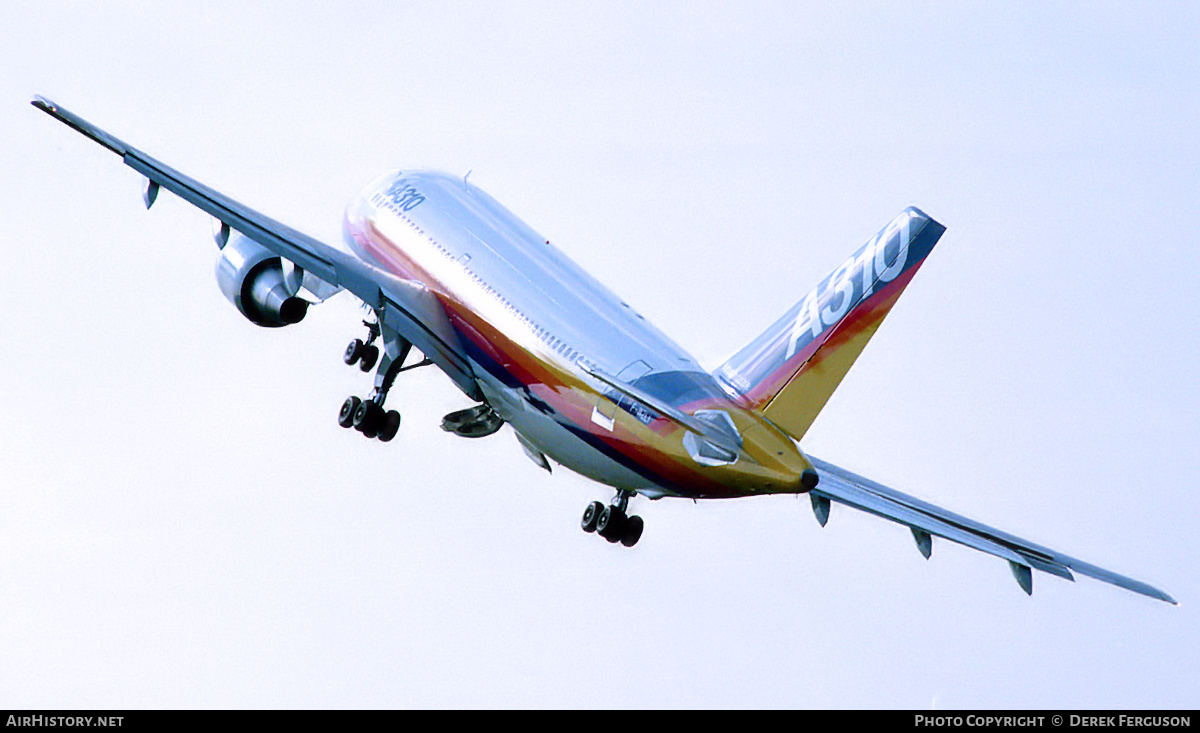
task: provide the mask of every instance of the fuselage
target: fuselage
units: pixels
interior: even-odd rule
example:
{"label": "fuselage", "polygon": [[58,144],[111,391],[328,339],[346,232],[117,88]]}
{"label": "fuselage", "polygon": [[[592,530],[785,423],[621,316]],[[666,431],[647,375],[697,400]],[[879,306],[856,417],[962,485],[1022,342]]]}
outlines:
{"label": "fuselage", "polygon": [[[367,188],[347,209],[344,229],[347,242],[358,256],[398,277],[421,283],[441,301],[478,386],[494,409],[528,442],[563,466],[612,486],[654,497],[666,495],[715,498],[798,491],[801,472],[812,467],[789,437],[728,393],[687,352],[493,198],[464,179],[434,172],[405,170],[386,174]],[[639,389],[663,404],[718,423],[741,443],[742,451],[736,458],[588,374],[586,368],[597,369]]]}

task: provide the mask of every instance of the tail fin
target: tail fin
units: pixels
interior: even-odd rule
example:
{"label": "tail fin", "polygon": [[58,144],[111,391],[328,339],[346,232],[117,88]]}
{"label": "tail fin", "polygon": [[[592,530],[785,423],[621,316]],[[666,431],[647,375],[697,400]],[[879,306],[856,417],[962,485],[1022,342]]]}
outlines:
{"label": "tail fin", "polygon": [[917,209],[910,206],[830,274],[774,324],[715,371],[713,375],[796,440],[801,439],[946,228]]}

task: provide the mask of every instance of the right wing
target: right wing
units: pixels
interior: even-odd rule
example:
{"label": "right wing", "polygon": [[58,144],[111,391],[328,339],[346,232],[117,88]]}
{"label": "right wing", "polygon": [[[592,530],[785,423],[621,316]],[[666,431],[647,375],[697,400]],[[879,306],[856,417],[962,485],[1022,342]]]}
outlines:
{"label": "right wing", "polygon": [[398,278],[339,250],[324,244],[228,197],[175,170],[48,100],[37,95],[31,104],[120,156],[125,164],[147,177],[146,206],[151,206],[161,186],[216,218],[224,225],[240,233],[302,269],[307,277],[314,277],[327,285],[321,295],[326,298],[339,287],[348,290],[377,312],[383,326],[392,329],[408,340],[445,372],[470,396],[476,396],[478,388],[456,332],[450,323],[442,303],[423,284]]}
{"label": "right wing", "polygon": [[1178,605],[1170,595],[1143,582],[1115,573],[1014,536],[897,491],[812,456],[808,456],[820,476],[819,485],[810,492],[814,511],[823,526],[827,520],[830,499],[910,527],[920,551],[928,558],[931,552],[931,536],[938,536],[1008,560],[1014,576],[1026,593],[1032,594],[1032,568],[1074,581],[1072,571],[1157,599]]}

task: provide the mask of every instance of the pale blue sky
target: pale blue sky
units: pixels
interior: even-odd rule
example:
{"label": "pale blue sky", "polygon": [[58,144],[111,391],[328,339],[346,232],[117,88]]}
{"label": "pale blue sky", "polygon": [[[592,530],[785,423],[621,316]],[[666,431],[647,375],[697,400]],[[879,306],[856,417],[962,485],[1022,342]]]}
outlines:
{"label": "pale blue sky", "polygon": [[[144,10],[141,3],[49,3],[11,12],[0,35],[0,197],[7,270],[3,292],[0,547],[0,707],[381,706],[1196,707],[1200,672],[1197,514],[1200,309],[1194,297],[1200,188],[1200,15],[1193,4],[941,4],[912,1],[835,9],[784,4],[342,3],[330,9],[238,2]],[[822,530],[802,497],[710,503],[635,501],[647,532],[633,551],[610,547],[577,529],[583,506],[610,491],[560,469],[548,476],[525,458],[510,431],[468,442],[438,430],[441,415],[467,401],[436,371],[407,374],[388,401],[406,416],[397,440],[382,446],[338,429],[333,419],[344,396],[368,392],[368,380],[339,361],[362,316],[343,295],[292,329],[268,331],[247,324],[216,290],[208,218],[168,195],[143,212],[137,175],[110,154],[27,105],[40,92],[172,165],[315,237],[337,242],[343,205],[379,171],[404,164],[465,172],[712,367],[754,336],[903,207],[918,205],[949,230],[803,443],[805,450],[956,511],[1165,589],[1183,603],[1178,609],[1084,578],[1073,584],[1038,573],[1032,599],[1021,593],[1003,561],[943,542],[926,563],[904,528],[838,507]]]}

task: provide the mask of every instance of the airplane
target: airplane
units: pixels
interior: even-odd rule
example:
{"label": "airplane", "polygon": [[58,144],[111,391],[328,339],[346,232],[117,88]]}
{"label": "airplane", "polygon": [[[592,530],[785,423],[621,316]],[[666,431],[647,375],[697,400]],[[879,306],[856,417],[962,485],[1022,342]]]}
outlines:
{"label": "airplane", "polygon": [[807,493],[817,520],[824,527],[835,502],[909,527],[919,552],[928,560],[936,536],[1006,559],[1020,588],[1031,596],[1033,569],[1073,581],[1074,572],[1176,605],[1174,598],[1154,587],[1009,534],[905,494],[805,453],[798,444],[946,229],[919,209],[908,207],[848,257],[775,322],[710,374],[687,352],[488,194],[461,177],[425,170],[390,170],[368,185],[346,208],[342,231],[350,253],[317,241],[183,174],[38,95],[31,104],[109,150],[145,178],[143,201],[149,209],[164,188],[214,217],[218,287],[245,318],[262,327],[286,327],[302,321],[308,309],[345,289],[372,311],[365,337],[351,340],[342,358],[375,376],[371,394],[346,398],[338,414],[338,425],[386,443],[396,437],[402,416],[384,406],[390,389],[401,372],[428,365],[438,367],[477,406],[447,414],[441,428],[466,438],[482,438],[510,425],[527,457],[549,472],[551,461],[616,490],[610,502],[591,501],[580,520],[584,531],[630,548],[642,537],[644,521],[628,511],[633,497],[711,499]]}

